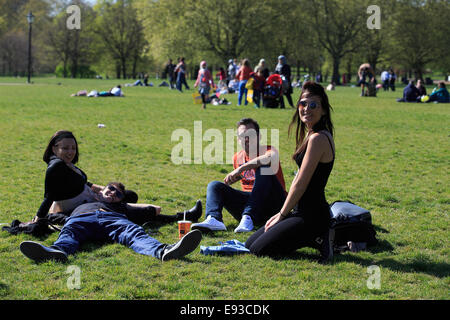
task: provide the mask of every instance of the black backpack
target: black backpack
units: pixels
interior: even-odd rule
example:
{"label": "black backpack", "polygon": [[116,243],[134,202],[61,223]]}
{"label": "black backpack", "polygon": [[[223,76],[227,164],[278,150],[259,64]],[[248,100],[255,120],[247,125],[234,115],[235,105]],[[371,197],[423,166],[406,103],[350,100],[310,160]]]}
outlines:
{"label": "black backpack", "polygon": [[376,232],[372,223],[371,215],[370,211],[360,207],[349,201],[335,201],[330,206],[331,222],[331,226],[335,231],[335,239],[334,243],[336,247],[346,246],[348,241],[356,242],[360,243],[363,242],[370,246],[376,245],[378,241],[376,238]]}

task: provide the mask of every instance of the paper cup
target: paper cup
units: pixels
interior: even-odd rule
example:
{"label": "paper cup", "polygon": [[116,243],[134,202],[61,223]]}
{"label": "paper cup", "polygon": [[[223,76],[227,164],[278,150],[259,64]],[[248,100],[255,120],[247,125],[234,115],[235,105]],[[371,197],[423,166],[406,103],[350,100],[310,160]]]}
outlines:
{"label": "paper cup", "polygon": [[184,221],[178,221],[179,239],[180,239],[190,231],[191,226],[192,222],[190,221],[182,220]]}

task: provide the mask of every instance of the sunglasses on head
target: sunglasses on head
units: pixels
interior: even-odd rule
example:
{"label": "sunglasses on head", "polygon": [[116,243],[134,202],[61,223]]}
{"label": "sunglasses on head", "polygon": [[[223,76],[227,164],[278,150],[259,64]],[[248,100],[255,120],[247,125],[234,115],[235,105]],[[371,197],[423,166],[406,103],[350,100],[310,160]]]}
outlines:
{"label": "sunglasses on head", "polygon": [[308,105],[309,108],[313,110],[319,105],[316,102],[312,101],[308,103],[308,102],[304,100],[299,102],[299,106],[302,106],[304,108]]}
{"label": "sunglasses on head", "polygon": [[124,196],[122,192],[112,185],[108,185],[107,187],[110,191],[115,192],[116,192],[116,196],[119,198],[123,198]]}

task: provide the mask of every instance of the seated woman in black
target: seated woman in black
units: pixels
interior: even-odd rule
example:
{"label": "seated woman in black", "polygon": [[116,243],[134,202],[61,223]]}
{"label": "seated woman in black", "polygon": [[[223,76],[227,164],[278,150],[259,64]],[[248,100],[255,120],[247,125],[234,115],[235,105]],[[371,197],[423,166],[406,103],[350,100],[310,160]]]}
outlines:
{"label": "seated woman in black", "polygon": [[296,125],[296,150],[293,157],[297,164],[299,169],[293,181],[287,197],[281,210],[269,219],[265,225],[251,236],[246,242],[246,246],[254,255],[271,256],[286,255],[300,248],[308,246],[320,249],[322,262],[328,261],[333,255],[333,231],[329,229],[330,219],[329,206],[325,197],[324,190],[334,162],[333,126],[330,115],[331,107],[324,89],[321,85],[308,81],[303,86],[297,108],[290,126]]}
{"label": "seated woman in black", "polygon": [[96,196],[104,187],[88,182],[86,174],[79,168],[75,166],[79,157],[78,145],[75,137],[70,131],[60,130],[55,133],[50,140],[44,154],[43,159],[48,165],[45,177],[45,187],[44,198],[36,214],[35,221],[41,218],[45,218],[49,212],[69,212],[79,205],[83,203],[96,201]]}

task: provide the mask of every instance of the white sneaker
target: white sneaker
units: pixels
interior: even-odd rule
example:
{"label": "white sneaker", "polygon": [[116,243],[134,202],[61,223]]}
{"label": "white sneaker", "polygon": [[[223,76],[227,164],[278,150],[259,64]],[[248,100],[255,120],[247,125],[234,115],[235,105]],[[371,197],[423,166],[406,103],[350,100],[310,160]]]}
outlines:
{"label": "white sneaker", "polygon": [[251,217],[247,215],[243,215],[239,225],[238,226],[234,231],[235,233],[244,232],[248,232],[252,231],[254,227]]}
{"label": "white sneaker", "polygon": [[226,231],[226,227],[223,222],[219,221],[213,217],[212,216],[208,216],[204,222],[192,224],[191,229],[193,230],[198,229],[202,231]]}

